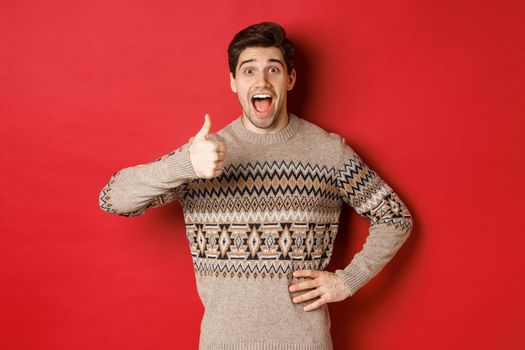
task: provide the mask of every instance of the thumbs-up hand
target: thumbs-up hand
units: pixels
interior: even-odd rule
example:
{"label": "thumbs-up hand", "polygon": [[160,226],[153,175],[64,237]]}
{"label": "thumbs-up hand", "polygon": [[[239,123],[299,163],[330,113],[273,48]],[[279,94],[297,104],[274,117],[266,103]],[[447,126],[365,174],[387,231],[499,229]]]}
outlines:
{"label": "thumbs-up hand", "polygon": [[227,147],[225,143],[211,139],[208,135],[211,127],[211,121],[210,116],[206,113],[204,124],[194,137],[189,149],[191,162],[195,172],[199,178],[212,178],[222,174]]}

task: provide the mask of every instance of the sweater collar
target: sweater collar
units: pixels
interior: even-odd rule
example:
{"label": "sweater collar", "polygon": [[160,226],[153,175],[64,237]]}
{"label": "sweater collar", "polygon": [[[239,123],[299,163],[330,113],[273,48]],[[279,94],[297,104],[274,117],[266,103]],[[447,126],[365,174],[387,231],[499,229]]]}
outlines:
{"label": "sweater collar", "polygon": [[277,133],[267,134],[262,134],[251,131],[245,128],[241,120],[242,117],[239,117],[232,122],[232,127],[234,132],[238,137],[247,142],[257,144],[266,144],[281,143],[286,141],[293,136],[299,131],[301,123],[300,122],[300,118],[293,114],[289,112],[289,120],[287,125]]}

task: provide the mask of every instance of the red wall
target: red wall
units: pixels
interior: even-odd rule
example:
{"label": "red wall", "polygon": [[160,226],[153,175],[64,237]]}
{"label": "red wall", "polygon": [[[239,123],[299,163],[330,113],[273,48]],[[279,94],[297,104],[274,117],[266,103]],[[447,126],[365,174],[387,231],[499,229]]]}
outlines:
{"label": "red wall", "polygon": [[[246,25],[266,20],[281,22],[298,46],[298,80],[290,110],[332,132],[338,132],[402,197],[416,219],[413,235],[390,264],[352,298],[330,305],[335,349],[524,349],[525,309],[523,271],[524,150],[525,8],[522,1],[352,1],[349,6],[336,1],[263,1],[39,1],[13,0],[0,3],[0,92],[1,138],[0,349],[196,349],[203,308],[198,298],[180,205],[173,203],[136,218],[115,217],[98,209],[98,193],[111,175],[119,169],[155,159],[181,145],[200,129],[205,112],[212,114],[212,131],[220,129],[241,113],[236,96],[229,90],[226,48],[232,36]],[[347,208],[343,213],[335,256],[327,270],[344,267],[363,244],[369,223]]]}

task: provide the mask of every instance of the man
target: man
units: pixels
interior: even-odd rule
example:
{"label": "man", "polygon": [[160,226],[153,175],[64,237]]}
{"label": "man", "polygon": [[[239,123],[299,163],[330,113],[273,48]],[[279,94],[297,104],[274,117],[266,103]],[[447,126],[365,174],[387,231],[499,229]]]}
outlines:
{"label": "man", "polygon": [[[127,216],[143,215],[148,208],[156,207],[178,199],[183,207],[187,238],[190,245],[199,295],[206,310],[201,323],[200,349],[332,349],[328,303],[344,300],[353,294],[379,272],[405,241],[412,229],[412,218],[404,203],[382,179],[362,161],[338,134],[329,132],[287,111],[287,92],[295,86],[296,74],[293,64],[294,49],[282,28],[277,24],[265,22],[248,27],[235,35],[228,49],[231,88],[238,96],[243,114],[215,134],[210,134],[211,120],[207,114],[202,128],[189,141],[172,152],[149,163],[123,169],[113,175],[100,194],[100,207],[110,213]],[[346,268],[330,272],[325,270],[330,260],[337,231],[341,207],[344,202],[371,221],[369,234],[363,247]]]}

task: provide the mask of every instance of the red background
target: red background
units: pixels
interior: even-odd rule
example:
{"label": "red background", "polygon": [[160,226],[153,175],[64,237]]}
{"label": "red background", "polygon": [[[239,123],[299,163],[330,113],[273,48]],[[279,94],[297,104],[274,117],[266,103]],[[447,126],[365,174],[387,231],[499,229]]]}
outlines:
{"label": "red background", "polygon": [[[0,72],[1,154],[0,349],[197,349],[202,308],[197,293],[180,205],[175,202],[136,218],[112,216],[98,209],[98,194],[111,175],[121,168],[153,160],[183,144],[200,129],[206,111],[212,116],[212,131],[220,129],[241,113],[236,96],[229,89],[226,47],[234,33],[250,24],[270,19],[282,24],[298,46],[298,80],[289,111],[340,135],[400,194],[415,218],[414,233],[388,266],[352,298],[330,305],[335,349],[525,349],[523,330],[525,315],[523,268],[524,223],[524,118],[525,7],[521,1],[402,1],[388,2],[282,1],[29,1],[13,0],[0,3]],[[334,258],[327,269],[331,271],[346,265],[363,244],[369,222],[347,208],[343,212]]]}

